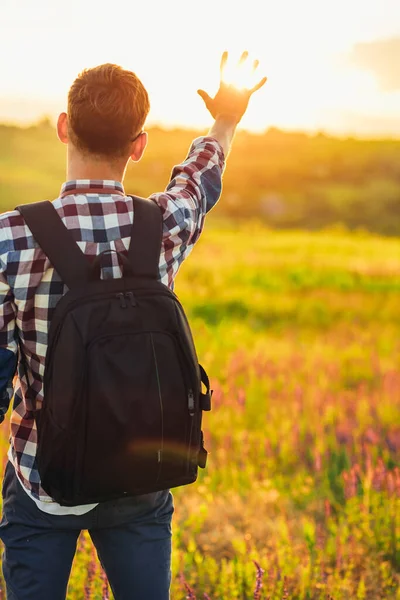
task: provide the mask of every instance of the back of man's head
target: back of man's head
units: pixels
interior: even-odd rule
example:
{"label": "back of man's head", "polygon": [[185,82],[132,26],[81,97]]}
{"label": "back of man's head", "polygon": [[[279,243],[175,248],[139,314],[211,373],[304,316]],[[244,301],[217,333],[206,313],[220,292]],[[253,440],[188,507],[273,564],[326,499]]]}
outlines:
{"label": "back of man's head", "polygon": [[128,154],[132,142],[142,129],[150,108],[148,94],[142,83],[133,72],[125,70],[115,64],[104,64],[97,67],[82,71],[71,86],[68,96],[68,134],[70,142],[81,152],[114,159],[121,158]]}

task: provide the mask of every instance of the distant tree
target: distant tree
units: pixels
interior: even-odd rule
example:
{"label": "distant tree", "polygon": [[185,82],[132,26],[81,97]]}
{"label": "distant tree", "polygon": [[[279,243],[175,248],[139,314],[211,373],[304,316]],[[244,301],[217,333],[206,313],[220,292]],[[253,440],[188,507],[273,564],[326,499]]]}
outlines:
{"label": "distant tree", "polygon": [[52,129],[54,128],[54,119],[53,119],[48,115],[43,115],[38,122],[37,121],[36,127],[41,130]]}

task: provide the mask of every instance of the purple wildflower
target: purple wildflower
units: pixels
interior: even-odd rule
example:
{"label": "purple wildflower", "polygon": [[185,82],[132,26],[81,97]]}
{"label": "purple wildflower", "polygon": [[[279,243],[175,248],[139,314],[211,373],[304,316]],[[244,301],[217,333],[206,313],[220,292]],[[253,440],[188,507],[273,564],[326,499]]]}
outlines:
{"label": "purple wildflower", "polygon": [[264,571],[257,561],[253,560],[253,562],[255,565],[257,570],[256,579],[256,584],[254,592],[254,600],[261,600],[261,590],[263,586],[262,580],[263,578]]}
{"label": "purple wildflower", "polygon": [[86,583],[84,587],[84,600],[91,600],[91,590],[94,577],[96,569],[96,560],[95,555],[94,548],[92,548],[91,558],[89,564],[88,563],[87,576]]}
{"label": "purple wildflower", "polygon": [[185,582],[184,585],[188,593],[186,597],[187,600],[196,600],[196,597],[193,591],[189,585]]}
{"label": "purple wildflower", "polygon": [[104,569],[101,569],[102,590],[102,600],[110,600],[109,588],[108,579]]}

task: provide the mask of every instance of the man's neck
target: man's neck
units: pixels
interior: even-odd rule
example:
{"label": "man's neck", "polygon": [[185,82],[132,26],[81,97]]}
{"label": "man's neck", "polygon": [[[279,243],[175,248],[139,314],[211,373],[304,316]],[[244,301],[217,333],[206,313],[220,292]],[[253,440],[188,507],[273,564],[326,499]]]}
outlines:
{"label": "man's neck", "polygon": [[67,165],[67,180],[112,180],[122,182],[125,174],[126,166],[123,162],[119,163],[101,159],[95,159],[83,157],[72,152],[68,152]]}

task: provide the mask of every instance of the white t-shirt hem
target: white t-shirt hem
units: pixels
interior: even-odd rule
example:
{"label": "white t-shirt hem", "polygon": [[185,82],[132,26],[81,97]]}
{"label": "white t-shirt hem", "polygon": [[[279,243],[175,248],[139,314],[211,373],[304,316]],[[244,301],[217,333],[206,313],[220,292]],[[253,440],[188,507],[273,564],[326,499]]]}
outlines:
{"label": "white t-shirt hem", "polygon": [[8,454],[8,458],[13,465],[19,483],[30,499],[34,501],[38,508],[43,512],[51,515],[62,516],[66,516],[70,515],[79,516],[86,514],[95,508],[99,503],[73,506],[62,506],[56,502],[50,499],[49,501],[41,501],[35,498],[25,486],[20,479],[13,463],[12,453],[10,447]]}

